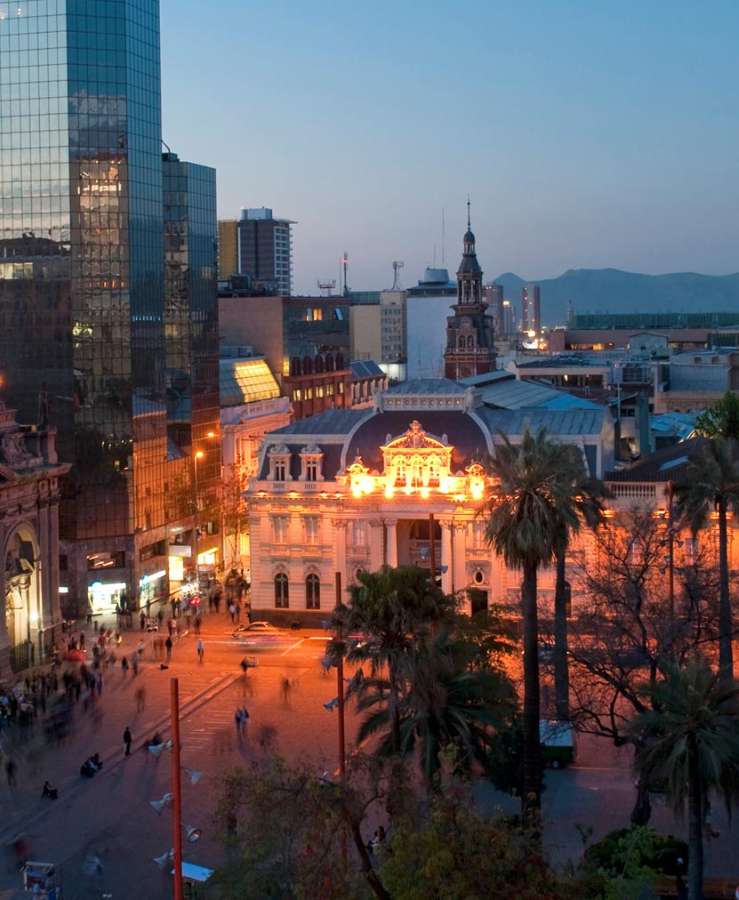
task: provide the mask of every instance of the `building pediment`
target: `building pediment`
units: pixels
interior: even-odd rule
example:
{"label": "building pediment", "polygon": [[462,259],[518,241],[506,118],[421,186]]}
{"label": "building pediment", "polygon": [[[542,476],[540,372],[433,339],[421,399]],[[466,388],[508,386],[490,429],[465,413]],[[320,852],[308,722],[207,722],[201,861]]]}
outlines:
{"label": "building pediment", "polygon": [[440,440],[426,433],[421,424],[418,420],[413,420],[405,433],[395,438],[387,434],[386,443],[382,447],[383,453],[401,450],[423,450],[430,451],[434,450],[446,452],[452,449],[446,440],[446,434]]}

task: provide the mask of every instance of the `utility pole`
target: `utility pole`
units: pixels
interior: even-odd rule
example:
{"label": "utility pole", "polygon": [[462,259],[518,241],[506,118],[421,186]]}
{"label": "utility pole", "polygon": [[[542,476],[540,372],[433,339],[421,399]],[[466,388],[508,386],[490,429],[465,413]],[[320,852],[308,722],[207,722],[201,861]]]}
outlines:
{"label": "utility pole", "polygon": [[171,791],[173,796],[172,811],[173,864],[174,872],[174,900],[184,900],[182,868],[182,796],[180,758],[181,754],[178,679],[174,677],[170,680],[171,690],[171,727],[172,739],[171,762]]}
{"label": "utility pole", "polygon": [[[343,783],[346,771],[345,746],[345,715],[344,680],[343,653],[338,656],[337,668],[338,725],[339,763],[340,777]],[[342,574],[338,570],[335,574],[336,592],[336,608],[338,609],[342,602]],[[342,641],[342,630],[339,625],[336,632],[336,641]]]}
{"label": "utility pole", "polygon": [[429,526],[430,548],[430,557],[431,579],[432,583],[435,584],[436,570],[435,536],[435,521],[433,513],[429,513]]}

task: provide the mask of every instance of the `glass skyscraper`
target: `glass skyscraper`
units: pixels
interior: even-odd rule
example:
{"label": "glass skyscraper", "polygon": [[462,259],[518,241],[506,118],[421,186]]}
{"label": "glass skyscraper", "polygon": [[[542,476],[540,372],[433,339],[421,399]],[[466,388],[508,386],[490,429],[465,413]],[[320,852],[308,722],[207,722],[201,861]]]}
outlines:
{"label": "glass skyscraper", "polygon": [[[165,332],[165,235],[160,83],[159,2],[153,0],[0,0],[0,371],[6,400],[18,409],[21,421],[48,421],[57,427],[60,457],[75,463],[60,510],[70,598],[79,608],[148,599],[167,592],[168,512],[165,499],[174,479],[184,476],[193,453],[193,411],[198,406],[193,396],[188,419],[175,424],[170,416],[171,376]],[[205,306],[210,280],[204,277],[203,295],[192,309]],[[207,321],[217,342],[217,322]],[[215,247],[215,216],[210,243]],[[214,277],[212,311],[216,309]]]}

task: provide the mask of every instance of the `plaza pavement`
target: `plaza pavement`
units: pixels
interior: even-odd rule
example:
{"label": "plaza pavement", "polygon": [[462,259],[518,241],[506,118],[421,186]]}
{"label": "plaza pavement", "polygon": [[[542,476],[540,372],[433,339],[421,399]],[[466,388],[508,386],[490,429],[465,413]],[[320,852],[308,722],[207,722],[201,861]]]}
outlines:
{"label": "plaza pavement", "polygon": [[[29,740],[22,749],[31,759],[19,759],[18,788],[0,787],[0,837],[3,847],[20,832],[28,837],[35,858],[55,862],[61,869],[66,900],[90,900],[108,895],[114,900],[162,900],[171,896],[171,878],[152,861],[171,847],[169,811],[158,816],[148,803],[170,790],[170,756],[165,752],[158,760],[139,747],[156,729],[168,736],[170,678],[177,675],[181,692],[182,767],[204,773],[196,786],[183,775],[183,822],[204,829],[199,843],[185,846],[185,859],[205,865],[217,865],[222,857],[212,818],[220,774],[236,763],[246,763],[262,755],[261,738],[269,734],[274,749],[292,761],[306,761],[318,771],[336,769],[336,713],[327,713],[322,704],[335,695],[335,673],[324,674],[320,662],[326,641],[319,632],[299,631],[284,647],[257,655],[260,664],[244,678],[238,665],[245,651],[230,637],[231,625],[226,616],[212,614],[204,620],[205,662],[197,663],[194,635],[185,635],[176,644],[170,669],[161,672],[148,648],[139,678],[116,671],[107,675],[102,697],[106,714],[97,733],[79,706],[72,736],[61,746],[36,750]],[[544,797],[545,837],[554,858],[561,863],[578,857],[583,847],[576,825],[592,826],[594,839],[627,823],[634,797],[629,755],[599,738],[580,740],[577,764],[570,769],[548,772]],[[721,836],[706,845],[707,874],[739,877],[739,861],[733,847],[738,829],[730,829],[722,811],[715,809],[714,824]],[[484,807],[516,810],[516,802],[480,783],[476,792]],[[80,762],[98,750],[105,761],[103,771],[87,782],[79,777]],[[17,873],[0,871],[0,899],[21,898]],[[653,824],[661,830],[682,833],[667,807],[655,806]],[[238,741],[233,714],[244,703],[251,713],[245,740]],[[57,802],[39,800],[45,777],[61,788]],[[130,758],[123,758],[122,733],[127,723],[132,728],[135,750]],[[85,861],[91,854],[101,859],[102,873],[85,875]],[[134,648],[142,634],[134,629],[125,638],[119,657]],[[146,687],[146,709],[136,714],[134,692],[139,685]],[[350,710],[347,731],[350,743],[355,724]],[[286,699],[282,687],[285,678],[291,683]]]}

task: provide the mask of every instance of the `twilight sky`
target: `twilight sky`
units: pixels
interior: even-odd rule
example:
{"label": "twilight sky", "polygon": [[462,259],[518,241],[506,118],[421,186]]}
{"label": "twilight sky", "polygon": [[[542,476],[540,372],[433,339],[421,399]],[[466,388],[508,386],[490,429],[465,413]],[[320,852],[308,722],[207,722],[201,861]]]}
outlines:
{"label": "twilight sky", "polygon": [[296,289],[314,293],[316,279],[338,277],[339,259],[346,249],[350,257],[349,285],[356,290],[390,287],[393,259],[405,260],[404,285],[414,284],[435,253],[441,259],[441,210],[446,210],[446,261],[454,271],[460,259],[466,196],[470,192],[479,257],[488,279],[508,269],[530,279],[557,275],[568,268],[609,266],[653,273],[689,270],[717,274],[739,271],[738,237],[739,183],[739,4],[734,0],[470,0],[370,0],[209,0],[161,0],[164,138],[181,157],[217,167],[220,217],[236,216],[241,206],[271,206],[277,215],[299,220],[294,229]]}

